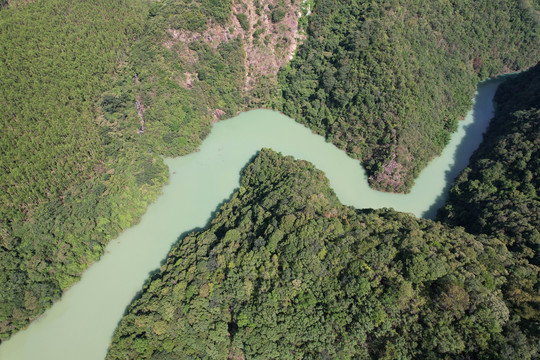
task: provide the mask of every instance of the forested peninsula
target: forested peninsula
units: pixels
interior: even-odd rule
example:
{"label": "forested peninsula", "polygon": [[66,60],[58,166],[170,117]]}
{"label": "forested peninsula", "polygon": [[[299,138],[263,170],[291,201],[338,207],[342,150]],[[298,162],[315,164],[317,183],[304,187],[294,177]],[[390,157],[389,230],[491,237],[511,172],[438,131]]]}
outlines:
{"label": "forested peninsula", "polygon": [[240,188],[219,211],[208,228],[180,239],[158,274],[148,282],[139,298],[131,304],[114,337],[107,359],[156,359],[185,358],[223,359],[266,358],[294,359],[405,358],[484,358],[531,359],[537,350],[534,337],[523,332],[504,300],[504,289],[519,265],[503,243],[495,237],[470,235],[460,228],[453,228],[390,210],[357,210],[340,204],[323,173],[310,164],[263,149],[243,172]]}
{"label": "forested peninsula", "polygon": [[496,95],[497,109],[484,141],[453,186],[449,200],[439,214],[439,222],[418,219],[390,210],[357,210],[340,204],[322,173],[306,162],[292,160],[264,148],[244,171],[240,188],[220,210],[208,228],[180,239],[157,275],[150,279],[139,298],[134,301],[118,328],[109,351],[108,359],[161,358],[279,358],[292,359],[315,358],[468,358],[531,359],[538,355],[538,250],[540,222],[538,217],[539,165],[540,65],[503,83]]}
{"label": "forested peninsula", "polygon": [[[210,131],[212,124],[248,109],[266,107],[286,112],[364,162],[375,188],[406,192],[416,174],[444,145],[457,120],[468,109],[476,81],[495,74],[529,67],[538,60],[538,1],[477,1],[474,7],[464,1],[406,2],[394,1],[252,0],[132,0],[62,1],[56,0],[0,1],[0,174],[0,342],[24,327],[58,299],[103,252],[105,245],[122,231],[136,223],[167,181],[167,169],[160,156],[178,156],[193,152]],[[500,334],[492,329],[486,333]]]}

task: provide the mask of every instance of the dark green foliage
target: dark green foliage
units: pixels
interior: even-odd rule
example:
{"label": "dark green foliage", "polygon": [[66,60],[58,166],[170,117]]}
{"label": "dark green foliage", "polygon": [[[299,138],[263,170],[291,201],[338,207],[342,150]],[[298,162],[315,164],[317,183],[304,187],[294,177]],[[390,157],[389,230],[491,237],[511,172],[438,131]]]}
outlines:
{"label": "dark green foliage", "polygon": [[[438,223],[387,210],[357,210],[340,204],[323,174],[308,163],[263,150],[243,172],[241,187],[221,209],[207,229],[187,236],[173,249],[161,271],[145,287],[140,298],[133,303],[117,328],[107,359],[179,359],[196,358],[213,359],[242,358],[317,359],[381,358],[392,359],[494,357],[493,349],[502,349],[501,358],[512,358],[512,354],[520,353],[526,359],[534,355],[535,349],[511,319],[499,289],[505,284],[506,267],[514,263],[502,242],[485,236],[474,237],[459,229],[450,229]],[[505,329],[512,327],[513,347],[505,346]]]}
{"label": "dark green foliage", "polygon": [[252,36],[253,36],[254,39],[258,39],[260,35],[264,32],[264,29],[260,28],[258,28],[258,29],[254,31]]}
{"label": "dark green foliage", "polygon": [[497,110],[485,136],[484,141],[471,158],[469,167],[464,170],[456,180],[450,191],[448,202],[439,214],[440,219],[450,224],[464,227],[468,231],[475,234],[482,233],[498,236],[520,260],[520,266],[510,274],[512,278],[506,291],[507,300],[513,304],[521,317],[532,322],[534,327],[538,327],[540,318],[538,277],[540,273],[538,257],[540,238],[540,64],[532,69],[517,76],[501,85],[496,94]]}
{"label": "dark green foliage", "polygon": [[230,17],[231,13],[232,4],[232,0],[201,0],[201,4],[202,8],[206,15],[214,19],[218,23],[223,25],[223,24],[227,23]]}
{"label": "dark green foliage", "polygon": [[246,14],[242,13],[236,13],[235,15],[243,30],[245,31],[249,31],[250,27],[249,21]]}
{"label": "dark green foliage", "polygon": [[450,198],[440,216],[450,222],[465,227],[472,233],[488,233],[512,239],[512,249],[533,260],[537,252],[540,241],[540,220],[538,216],[540,210],[540,65],[530,71],[523,73],[501,85],[496,97],[497,111],[485,136],[484,142],[471,158],[470,164],[457,179],[450,192]]}
{"label": "dark green foliage", "polygon": [[[527,331],[522,331],[524,318],[534,327],[537,268],[528,265],[537,248],[538,226],[531,222],[538,205],[529,200],[537,191],[538,154],[529,152],[537,139],[538,110],[513,111],[519,133],[506,141],[515,158],[509,168],[525,177],[504,179],[503,193],[517,194],[520,204],[508,198],[493,206],[499,215],[488,220],[505,229],[481,228],[500,236],[520,257],[515,262],[498,240],[447,229],[439,224],[388,211],[356,211],[339,205],[322,174],[308,165],[264,151],[244,173],[243,186],[206,231],[186,237],[148,288],[121,326],[111,356],[124,348],[128,357],[181,358],[185,355],[216,357],[273,356],[281,358],[341,358],[349,356],[398,357],[477,355],[528,358],[532,354]],[[244,48],[240,39],[216,44],[202,41],[199,33],[218,25],[228,27],[233,1],[203,0],[140,1],[100,0],[94,2],[46,0],[0,2],[0,228],[0,341],[26,325],[59,297],[102,252],[108,241],[136,222],[166,180],[166,169],[158,155],[176,156],[194,151],[209,131],[212,122],[238,113],[249,101],[245,87]],[[402,191],[427,160],[445,143],[458,115],[466,111],[477,78],[527,66],[538,56],[538,40],[530,24],[538,19],[538,1],[449,2],[354,2],[319,0],[306,42],[295,62],[281,74],[284,110],[364,160],[373,175],[396,153],[404,183],[393,188]],[[254,97],[271,98],[276,85],[271,73],[253,91]],[[520,316],[509,317],[500,289]],[[245,31],[250,30],[246,14],[235,14]],[[274,23],[283,19],[279,4],[271,13]],[[506,170],[495,164],[490,175],[498,176]],[[144,122],[134,104],[141,103]],[[522,135],[533,128],[536,138]]]}
{"label": "dark green foliage", "polygon": [[286,10],[282,7],[278,7],[272,11],[271,17],[273,22],[275,23],[279,22],[284,18],[286,14]]}
{"label": "dark green foliage", "polygon": [[[111,85],[114,71],[129,45],[142,30],[147,8],[142,1],[104,0],[90,2],[82,1],[36,0],[0,11],[0,124],[2,131],[0,138],[0,293],[0,341],[6,338],[40,314],[74,282],[78,279],[83,270],[100,256],[106,243],[135,222],[143,214],[148,203],[153,200],[166,180],[167,171],[160,158],[127,142],[109,125],[96,120],[95,106],[104,90]],[[133,96],[109,94],[102,97],[101,103],[107,111],[117,111],[133,104]]]}
{"label": "dark green foliage", "polygon": [[[371,186],[392,191],[406,191],[420,171],[446,144],[452,131],[456,129],[457,121],[470,107],[476,84],[479,80],[504,72],[525,68],[534,64],[540,57],[540,46],[534,12],[529,8],[520,6],[519,2],[506,0],[454,1],[439,0],[433,1],[386,0],[352,1],[318,0],[311,16],[306,39],[288,68],[281,72],[279,80],[284,99],[282,111],[311,128],[353,156],[362,159],[370,176]],[[387,166],[394,160],[399,166]]]}

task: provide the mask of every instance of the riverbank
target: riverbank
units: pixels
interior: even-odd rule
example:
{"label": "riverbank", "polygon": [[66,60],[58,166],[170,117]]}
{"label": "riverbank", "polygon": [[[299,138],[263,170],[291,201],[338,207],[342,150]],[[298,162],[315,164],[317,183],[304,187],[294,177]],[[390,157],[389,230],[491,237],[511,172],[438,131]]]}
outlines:
{"label": "riverbank", "polygon": [[[474,107],[440,158],[436,159],[423,171],[409,195],[381,193],[369,188],[366,175],[360,163],[293,120],[278,113],[267,110],[255,110],[216,124],[198,152],[182,157],[166,160],[169,170],[170,182],[163,189],[163,194],[148,209],[139,224],[127,230],[107,246],[105,255],[84,273],[80,282],[75,285],[41,318],[0,346],[0,358],[13,359],[67,359],[96,360],[104,358],[112,334],[126,307],[140,290],[147,277],[158,268],[172,246],[182,235],[206,225],[219,205],[229,198],[239,184],[240,171],[258,150],[264,147],[313,162],[316,167],[324,171],[341,202],[360,208],[392,207],[396,210],[413,213],[418,216],[433,217],[436,201],[444,201],[444,188],[450,186],[449,174],[459,173],[460,169],[451,167],[457,158],[468,159],[465,148],[470,148],[471,153],[481,140],[482,129],[488,124],[493,112],[492,98],[500,80],[496,79],[480,84]],[[476,136],[468,134],[473,129]]]}

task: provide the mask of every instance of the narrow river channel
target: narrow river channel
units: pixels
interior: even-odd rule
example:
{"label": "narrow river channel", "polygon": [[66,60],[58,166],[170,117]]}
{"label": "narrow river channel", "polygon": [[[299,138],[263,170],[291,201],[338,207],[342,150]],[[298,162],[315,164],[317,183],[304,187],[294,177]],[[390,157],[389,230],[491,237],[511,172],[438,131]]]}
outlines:
{"label": "narrow river channel", "polygon": [[240,171],[261,147],[269,147],[284,154],[309,161],[325,172],[338,197],[344,204],[362,208],[389,207],[431,219],[444,200],[452,180],[467,164],[469,156],[478,146],[493,114],[492,99],[501,78],[480,83],[473,108],[459,127],[441,156],[433,160],[421,174],[410,194],[405,195],[376,192],[368,187],[366,176],[361,164],[290,118],[268,110],[255,110],[216,124],[198,152],[179,158],[166,160],[170,171],[170,183],[163,188],[163,193],[154,204],[150,205],[140,223],[124,232],[107,247],[105,255],[85,272],[80,282],[68,290],[61,299],[39,319],[0,346],[0,360],[104,360],[112,335],[125,310],[151,272],[155,271],[166,257],[171,246],[183,234],[206,225],[216,208],[228,198],[239,185]]}

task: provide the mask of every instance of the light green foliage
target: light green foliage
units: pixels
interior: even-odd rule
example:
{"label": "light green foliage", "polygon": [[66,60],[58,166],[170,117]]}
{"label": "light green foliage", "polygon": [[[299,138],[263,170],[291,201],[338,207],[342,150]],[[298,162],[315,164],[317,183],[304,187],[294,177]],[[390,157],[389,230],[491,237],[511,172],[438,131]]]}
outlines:
{"label": "light green foliage", "polygon": [[176,29],[180,28],[191,31],[203,31],[207,29],[210,20],[222,25],[226,23],[230,16],[232,4],[232,0],[171,0],[163,2],[157,2],[152,5],[153,9],[151,15],[156,18],[148,24],[150,28],[148,33],[154,33],[154,35],[161,35],[159,33],[168,28],[172,28]]}
{"label": "light green foliage", "polygon": [[[239,110],[244,75],[242,61],[244,54],[241,43],[233,40],[214,49],[203,43],[177,44],[171,48],[163,44],[171,38],[168,29],[205,30],[210,20],[222,24],[230,17],[232,1],[188,0],[166,2],[124,1],[38,1],[2,10],[0,17],[0,117],[2,129],[0,140],[0,286],[0,340],[8,337],[44,311],[66,289],[76,281],[87,266],[99,258],[105,245],[122,231],[135,223],[166,181],[167,171],[159,155],[174,156],[193,152],[209,131],[214,109],[221,109],[228,117]],[[141,123],[134,101],[144,104],[145,135],[137,133]],[[184,88],[185,72],[193,74],[192,89]]]}
{"label": "light green foliage", "polygon": [[[355,156],[363,157],[375,182],[383,164],[395,154],[403,181],[391,190],[405,190],[421,167],[444,145],[457,117],[467,110],[476,80],[500,72],[526,67],[538,58],[538,38],[533,29],[538,1],[441,1],[306,1],[301,24],[308,36],[295,61],[279,75],[284,98],[275,95],[274,74],[266,75],[250,93],[245,93],[244,43],[240,40],[215,43],[201,39],[201,33],[216,25],[231,29],[232,0],[111,1],[18,1],[0,2],[0,269],[0,340],[5,339],[44,311],[100,255],[108,241],[137,221],[166,180],[167,171],[159,155],[175,156],[193,152],[210,130],[211,122],[231,116],[251,105],[249,97],[259,98],[307,124]],[[527,262],[535,256],[539,226],[532,221],[537,205],[538,156],[536,150],[538,108],[509,111],[517,131],[496,146],[502,163],[486,158],[482,177],[455,187],[456,195],[469,187],[492,206],[469,231],[497,234],[519,257],[515,261],[496,239],[466,233],[390,211],[355,211],[339,204],[323,175],[311,166],[264,150],[244,172],[242,187],[206,230],[183,239],[121,324],[110,353],[111,358],[261,357],[304,358],[475,356],[531,358],[535,350],[529,343],[538,314],[534,304],[538,270]],[[282,21],[284,1],[270,14],[274,23]],[[138,134],[142,121],[133,103],[143,104],[144,134]],[[245,30],[250,26],[246,14],[236,14]],[[518,315],[509,314],[500,290]],[[474,169],[461,175],[473,177]],[[508,168],[520,176],[507,175]],[[261,27],[252,36],[260,38]]]}
{"label": "light green foliage", "polygon": [[[101,103],[106,118],[122,134],[138,142],[141,146],[166,156],[184,155],[193,152],[210,131],[211,122],[217,121],[216,117],[230,117],[239,111],[243,102],[242,90],[245,78],[243,64],[244,52],[241,41],[237,40],[223,43],[215,48],[202,41],[195,40],[186,42],[175,40],[170,31],[200,31],[208,25],[208,17],[202,14],[210,9],[204,7],[201,2],[183,0],[165,3],[147,22],[147,31],[131,48],[118,80],[109,92],[103,95]],[[133,105],[134,97],[143,104],[145,125],[144,136],[136,136],[141,123]],[[190,13],[200,13],[205,25],[194,30],[192,18],[184,18]],[[109,105],[111,96],[118,105],[114,107]],[[225,114],[217,116],[214,112],[217,108]],[[138,78],[134,86],[133,79],[136,73]]]}
{"label": "light green foliage", "polygon": [[[534,14],[530,8],[520,6],[519,2],[506,0],[456,1],[437,0],[433,1],[385,0],[353,1],[317,0],[309,21],[306,38],[289,67],[281,72],[279,81],[283,96],[282,111],[321,134],[354,157],[361,158],[370,176],[371,185],[381,189],[393,191],[407,191],[418,173],[447,143],[451,132],[455,130],[458,118],[464,115],[470,107],[476,84],[479,80],[504,72],[521,69],[534,65],[540,55],[540,44]],[[383,166],[394,160],[400,165],[391,174]]]}
{"label": "light green foliage", "polygon": [[[155,198],[161,185],[166,181],[166,169],[160,159],[124,140],[109,127],[96,120],[94,105],[112,81],[114,71],[128,46],[142,31],[147,9],[142,1],[113,0],[88,2],[76,1],[37,0],[20,6],[11,7],[0,11],[0,121],[2,132],[0,139],[0,275],[0,340],[4,339],[40,314],[68,287],[75,282],[86,267],[100,256],[106,243],[124,229],[132,225],[143,213],[147,204]],[[115,98],[109,98],[108,107],[114,108],[119,106]]]}
{"label": "light green foliage", "polygon": [[[279,155],[269,150],[262,150],[243,173],[240,190],[220,210],[207,229],[186,236],[174,247],[160,273],[150,280],[139,298],[132,304],[114,336],[107,359],[205,358],[210,359],[244,358],[315,359],[383,358],[392,359],[493,357],[491,347],[504,341],[504,330],[514,325],[501,295],[506,269],[513,261],[503,244],[496,239],[483,236],[475,237],[459,229],[450,229],[438,223],[387,210],[357,210],[340,204],[323,174],[308,163]],[[515,346],[527,357],[535,348],[524,342]],[[481,274],[493,274],[488,281]]]}
{"label": "light green foliage", "polygon": [[[0,287],[0,340],[8,337],[44,311],[67,288],[76,281],[87,266],[98,259],[108,241],[135,223],[166,181],[167,171],[159,155],[177,156],[194,151],[217,117],[235,115],[243,101],[241,90],[244,83],[243,50],[240,41],[232,41],[214,48],[199,42],[186,43],[178,42],[168,48],[165,43],[171,40],[170,29],[203,31],[213,22],[223,24],[230,18],[232,1],[192,0],[156,2],[112,0],[89,3],[78,0],[70,2],[38,0],[1,10],[0,18],[0,118],[2,129],[0,140]],[[138,134],[141,123],[134,101],[143,104],[145,134]],[[186,73],[192,74],[191,88],[185,87]]]}
{"label": "light green foliage", "polygon": [[309,15],[310,15],[315,3],[315,0],[302,0],[301,7],[300,5],[300,10],[301,16],[299,20],[299,31],[302,33],[306,33],[308,25],[309,25]]}

